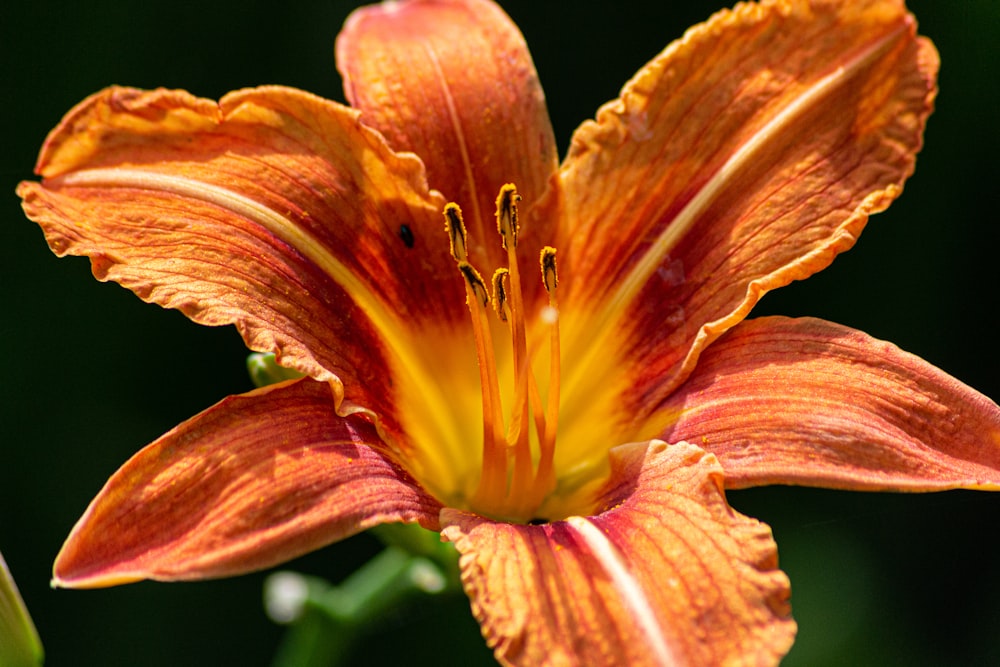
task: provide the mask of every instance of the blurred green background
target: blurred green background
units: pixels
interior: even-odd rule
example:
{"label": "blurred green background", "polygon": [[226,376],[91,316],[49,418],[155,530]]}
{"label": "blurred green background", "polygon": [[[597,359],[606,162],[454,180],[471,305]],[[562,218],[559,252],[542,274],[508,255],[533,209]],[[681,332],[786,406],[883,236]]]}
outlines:
{"label": "blurred green background", "polygon": [[[100,591],[49,590],[50,564],[64,537],[107,477],[140,446],[224,396],[251,388],[243,367],[245,352],[235,330],[199,328],[178,314],[147,305],[117,286],[94,282],[85,259],[58,260],[50,254],[37,227],[24,219],[13,191],[17,181],[28,177],[44,135],[74,103],[108,84],[180,87],[213,99],[239,87],[271,83],[297,86],[334,99],[343,99],[332,57],[334,36],[355,2],[297,2],[278,12],[274,2],[141,3],[106,0],[75,3],[5,3],[0,12],[2,87],[0,146],[2,287],[6,305],[0,320],[6,378],[0,384],[0,545],[42,636],[51,665],[267,665],[284,630],[266,620],[260,602],[262,575],[198,584],[140,584]],[[919,354],[994,398],[1000,396],[997,330],[998,261],[1000,58],[1000,4],[995,0],[911,0],[910,6],[942,54],[941,92],[915,176],[891,211],[874,218],[858,246],[819,276],[767,296],[757,312],[819,316],[856,327]],[[839,493],[774,487],[730,494],[732,505],[771,524],[793,587],[793,606],[801,631],[786,665],[1000,664],[1000,570],[995,567],[1000,496],[962,492],[914,496]],[[718,0],[585,2],[519,0],[502,3],[525,33],[545,88],[560,145],[650,57],[719,7]],[[463,598],[437,607],[406,611],[386,620],[385,631],[362,646],[358,664],[471,664],[488,658]],[[297,561],[292,567],[338,581],[379,549],[374,539],[360,536]]]}

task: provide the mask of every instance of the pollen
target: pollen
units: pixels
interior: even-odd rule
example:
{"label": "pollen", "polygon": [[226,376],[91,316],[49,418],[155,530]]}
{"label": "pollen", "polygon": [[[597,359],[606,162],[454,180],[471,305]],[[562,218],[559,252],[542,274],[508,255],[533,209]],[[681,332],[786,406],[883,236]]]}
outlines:
{"label": "pollen", "polygon": [[449,233],[451,253],[456,262],[463,262],[467,259],[466,230],[463,218],[459,206],[454,203],[450,203],[445,206],[444,213],[446,224],[446,232]]}
{"label": "pollen", "polygon": [[540,253],[540,265],[544,287],[549,294],[553,294],[558,284],[556,265],[556,249],[549,246],[545,246]]}
{"label": "pollen", "polygon": [[509,311],[506,282],[509,280],[509,270],[505,268],[499,268],[494,273],[492,282],[493,284],[493,299],[492,299],[494,310],[501,321],[505,322],[509,321]]}
{"label": "pollen", "polygon": [[[468,502],[469,509],[481,514],[509,521],[528,522],[537,518],[536,512],[555,487],[554,460],[558,421],[560,360],[556,249],[544,246],[539,255],[540,280],[549,302],[529,311],[522,285],[517,248],[519,231],[518,204],[522,200],[513,183],[502,186],[496,200],[496,219],[500,245],[507,252],[505,265],[494,268],[489,288],[469,259],[465,225],[459,205],[448,203],[443,212],[452,256],[465,283],[467,305],[472,324],[481,384],[483,424],[480,479]],[[508,340],[496,344],[510,346],[513,374],[507,377],[513,384],[504,395],[501,390],[497,368],[494,334],[491,317],[506,327]],[[544,344],[528,346],[529,317],[532,326],[542,330],[533,332],[532,341],[548,341],[549,360],[543,398],[535,369],[547,367],[537,357],[547,348]]]}
{"label": "pollen", "polygon": [[470,292],[480,304],[484,307],[488,306],[491,302],[491,298],[484,282],[480,275],[472,265],[463,261],[458,263],[458,267],[465,279]]}
{"label": "pollen", "polygon": [[522,198],[517,194],[516,187],[512,184],[506,184],[501,189],[496,201],[496,210],[497,228],[502,240],[502,248],[507,249],[516,247],[519,228],[517,204]]}

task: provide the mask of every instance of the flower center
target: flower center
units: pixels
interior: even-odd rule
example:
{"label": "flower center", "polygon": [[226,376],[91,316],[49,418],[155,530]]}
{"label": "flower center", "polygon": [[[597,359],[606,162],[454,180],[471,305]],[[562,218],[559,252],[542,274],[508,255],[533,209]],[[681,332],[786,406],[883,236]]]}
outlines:
{"label": "flower center", "polygon": [[[517,255],[518,223],[517,203],[520,199],[513,184],[502,186],[496,201],[497,228],[507,255],[507,266],[495,270],[489,287],[479,273],[468,261],[465,225],[458,205],[450,202],[444,209],[445,224],[451,240],[451,252],[465,281],[467,306],[471,317],[480,374],[483,422],[481,475],[476,490],[469,502],[474,511],[496,518],[515,521],[528,521],[556,485],[553,463],[558,419],[560,359],[559,334],[559,314],[557,300],[556,249],[546,246],[540,253],[541,278],[549,300],[537,321],[548,329],[549,355],[547,394],[544,403],[534,373],[534,358],[538,350],[529,349],[526,322],[526,310]],[[491,310],[508,328],[512,348],[513,380],[512,404],[504,411],[494,351],[494,343],[489,320]]]}

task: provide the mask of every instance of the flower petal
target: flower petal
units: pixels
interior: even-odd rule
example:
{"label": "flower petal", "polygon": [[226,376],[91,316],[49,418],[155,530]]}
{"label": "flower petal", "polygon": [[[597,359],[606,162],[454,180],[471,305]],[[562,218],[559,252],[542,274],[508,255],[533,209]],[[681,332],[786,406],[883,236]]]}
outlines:
{"label": "flower petal", "polygon": [[[528,48],[516,26],[500,8],[487,0],[404,0],[363,7],[351,14],[337,40],[336,53],[348,101],[363,111],[362,122],[381,131],[396,150],[413,150],[425,160],[430,185],[461,206],[470,229],[470,246],[476,259],[483,257],[481,247],[492,260],[482,266],[488,271],[500,264],[500,249],[496,238],[493,203],[502,184],[515,182],[527,208],[541,197],[547,182],[557,169],[557,151],[544,97]],[[534,226],[551,224],[550,220],[538,220]]]}
{"label": "flower petal", "polygon": [[439,506],[378,445],[378,437],[369,422],[356,418],[342,419],[333,412],[333,397],[328,385],[306,379],[272,386],[228,398],[172,430],[131,458],[109,481],[74,528],[58,556],[54,568],[54,585],[69,587],[101,587],[144,579],[181,580],[229,576],[269,567],[384,522],[414,522],[437,530]]}
{"label": "flower petal", "polygon": [[687,443],[669,446],[657,441],[612,449],[612,477],[599,503],[603,513],[590,518],[577,517],[541,526],[509,525],[449,509],[442,511],[443,535],[458,547],[464,584],[487,640],[503,664],[663,665],[684,664],[775,664],[792,644],[796,626],[788,615],[789,580],[777,568],[776,546],[766,525],[732,511],[722,492],[722,471],[714,457]]}
{"label": "flower petal", "polygon": [[773,484],[795,484],[858,490],[894,490],[923,491],[956,488],[1000,489],[1000,406],[921,359],[857,331],[821,320],[768,317],[743,322],[707,349],[692,377],[661,407],[660,418],[675,422],[659,432],[664,439],[697,442],[718,457],[725,471],[727,488],[737,488]]}
{"label": "flower petal", "polygon": [[[45,182],[20,184],[26,214],[41,225],[55,254],[87,255],[99,280],[115,280],[149,301],[180,310],[200,324],[235,324],[252,350],[277,353],[282,363],[321,380],[342,380],[353,403],[388,411],[392,377],[386,365],[415,354],[412,329],[432,324],[462,333],[466,322],[463,285],[455,270],[441,222],[442,199],[427,192],[422,165],[413,157],[393,154],[381,136],[358,123],[356,111],[297,90],[271,87],[232,92],[218,103],[175,91],[110,88],[80,103],[50,135],[36,165]],[[400,239],[403,224],[411,235]],[[434,350],[435,336],[424,342]]]}
{"label": "flower petal", "polygon": [[[565,311],[580,310],[593,317],[593,303],[605,304],[596,316],[606,334],[635,364],[634,402],[649,401],[653,385],[665,395],[692,370],[700,350],[747,314],[763,293],[819,271],[855,242],[869,215],[887,208],[912,170],[936,91],[937,54],[931,42],[915,36],[915,21],[899,0],[831,1],[777,0],[760,4],[742,3],[695,27],[646,66],[624,87],[623,94],[577,131],[561,175],[566,198],[560,242]],[[581,348],[594,345],[591,330],[581,326]]]}

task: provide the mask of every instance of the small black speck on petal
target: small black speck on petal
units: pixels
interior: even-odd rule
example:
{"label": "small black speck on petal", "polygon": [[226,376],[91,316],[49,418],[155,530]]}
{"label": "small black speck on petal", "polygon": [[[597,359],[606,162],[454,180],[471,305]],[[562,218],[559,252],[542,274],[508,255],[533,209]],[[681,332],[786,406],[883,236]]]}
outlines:
{"label": "small black speck on petal", "polygon": [[399,236],[407,248],[412,248],[415,242],[415,238],[411,229],[408,225],[402,224],[399,228]]}

